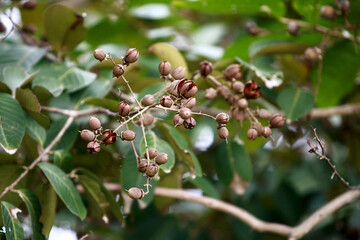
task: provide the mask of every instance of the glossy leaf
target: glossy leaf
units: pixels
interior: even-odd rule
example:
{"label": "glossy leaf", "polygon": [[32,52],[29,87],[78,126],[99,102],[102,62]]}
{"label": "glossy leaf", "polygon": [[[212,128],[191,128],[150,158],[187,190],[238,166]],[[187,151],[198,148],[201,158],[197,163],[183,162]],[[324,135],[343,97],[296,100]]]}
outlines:
{"label": "glossy leaf", "polygon": [[225,185],[229,185],[232,181],[234,176],[233,172],[234,170],[232,162],[230,157],[229,156],[229,151],[230,145],[225,142],[223,142],[217,149],[215,160],[217,174],[219,178]]}
{"label": "glossy leaf", "polygon": [[46,48],[40,48],[32,46],[25,45],[19,44],[14,44],[6,43],[2,42],[0,46],[0,74],[2,74],[5,67],[9,66],[14,67],[19,67],[26,71],[30,69],[33,66],[44,56],[46,52]]}
{"label": "glossy leaf", "polygon": [[83,220],[86,217],[87,211],[76,188],[66,174],[61,169],[54,165],[46,162],[38,163],[38,165],[41,169],[53,187],[55,191],[60,198],[71,212],[75,215],[79,217]]}
{"label": "glossy leaf", "polygon": [[46,130],[31,117],[27,114],[25,114],[26,116],[25,121],[26,119],[26,130],[27,134],[36,141],[37,141],[42,147],[44,143],[46,138]]}
{"label": "glossy leaf", "polygon": [[40,110],[40,105],[34,93],[29,89],[25,89],[17,88],[16,91],[16,98],[22,107],[26,110],[35,112],[39,112]]}
{"label": "glossy leaf", "polygon": [[67,173],[71,171],[72,169],[72,156],[70,152],[66,150],[58,150],[54,152],[54,164],[63,170]]}
{"label": "glossy leaf", "polygon": [[5,83],[14,93],[16,88],[22,85],[26,78],[26,76],[23,70],[18,66],[9,66],[4,68],[2,73],[3,77],[3,83]]}
{"label": "glossy leaf", "polygon": [[77,14],[71,9],[65,6],[61,5],[54,5],[46,10],[45,15],[45,33],[48,39],[55,51],[60,52],[67,52],[71,50],[86,37],[86,30],[83,25],[83,18],[81,15]]}
{"label": "glossy leaf", "polygon": [[251,58],[253,58],[259,55],[274,54],[283,54],[287,53],[298,54],[302,54],[309,45],[307,44],[296,43],[288,41],[272,39],[269,40],[257,41],[252,44],[249,48],[249,54]]}
{"label": "glossy leaf", "polygon": [[88,98],[84,100],[84,103],[89,104],[96,106],[103,107],[108,109],[111,111],[116,112],[118,111],[117,107],[118,108],[119,101],[114,100],[110,99],[102,98]]}
{"label": "glossy leaf", "polygon": [[291,120],[294,120],[306,115],[314,106],[314,100],[313,95],[309,92],[308,91],[299,89],[300,88],[288,87],[290,88],[283,89],[279,94],[277,100],[277,102],[281,108],[285,113],[286,117]]}
{"label": "glossy leaf", "polygon": [[7,239],[16,240],[23,240],[24,238],[24,231],[16,215],[18,210],[17,210],[15,206],[7,202],[3,201],[1,202],[2,216],[2,217],[5,227],[6,232],[5,233]]}
{"label": "glossy leaf", "polygon": [[40,203],[36,195],[29,190],[27,189],[19,189],[21,190],[17,190],[17,192],[23,201],[24,201],[27,208],[30,216],[30,220],[32,231],[32,239],[35,240],[41,240],[46,238],[42,235],[42,224],[40,223],[41,209]]}
{"label": "glossy leaf", "polygon": [[243,145],[240,144],[237,140],[233,140],[230,144],[230,154],[233,168],[244,181],[250,182],[252,178],[253,173],[252,172],[252,165],[251,160],[245,149]]}
{"label": "glossy leaf", "polygon": [[[56,143],[52,150],[67,149],[68,149],[72,146],[75,141],[78,134],[77,130],[78,130],[77,124],[73,122],[70,126],[65,132],[63,136],[58,143]],[[52,123],[50,128],[47,130],[45,143],[43,147],[47,147],[53,140],[57,135],[64,125],[67,120],[66,118],[62,118]]]}
{"label": "glossy leaf", "polygon": [[218,199],[220,199],[220,196],[216,188],[212,185],[210,181],[205,178],[202,177],[198,177],[194,179],[190,177],[187,179],[197,187],[203,191],[207,196],[212,197]]}
{"label": "glossy leaf", "polygon": [[19,146],[24,135],[25,131],[25,116],[23,111],[19,103],[8,94],[0,93],[0,103],[1,101],[0,108],[0,144],[6,152],[10,154],[14,154]]}
{"label": "glossy leaf", "polygon": [[50,184],[49,185],[48,183],[43,185],[41,204],[42,208],[41,220],[43,224],[42,233],[46,236],[48,237],[51,229],[53,226],[55,218],[56,213],[57,201],[57,197],[56,193]]}

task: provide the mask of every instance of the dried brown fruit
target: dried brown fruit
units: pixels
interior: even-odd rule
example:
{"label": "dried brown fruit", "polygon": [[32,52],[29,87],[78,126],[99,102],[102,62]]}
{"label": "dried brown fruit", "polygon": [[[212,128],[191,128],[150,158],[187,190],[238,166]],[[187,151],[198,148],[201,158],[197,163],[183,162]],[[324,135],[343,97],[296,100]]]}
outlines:
{"label": "dried brown fruit", "polygon": [[264,127],[261,135],[265,137],[266,138],[270,136],[271,136],[272,130],[271,132],[271,128],[266,126],[267,127]]}
{"label": "dried brown fruit", "polygon": [[212,63],[207,61],[204,61],[200,63],[200,74],[205,77],[209,75],[212,72],[213,68]]}
{"label": "dried brown fruit", "polygon": [[271,115],[266,109],[260,109],[258,113],[258,116],[263,119],[268,119],[272,116]]}
{"label": "dried brown fruit", "polygon": [[119,103],[118,108],[118,114],[123,117],[125,117],[129,115],[131,108],[131,107],[127,101],[123,101]]}
{"label": "dried brown fruit", "polygon": [[155,99],[153,95],[149,94],[145,95],[141,100],[141,104],[145,106],[149,106],[153,104],[155,101]]}
{"label": "dried brown fruit", "polygon": [[179,114],[182,119],[187,119],[191,117],[192,113],[192,111],[188,108],[184,107],[180,109]]}
{"label": "dried brown fruit", "polygon": [[124,130],[126,131],[122,131],[120,134],[120,139],[128,141],[131,141],[135,139],[136,137],[136,133],[134,131],[130,130]]}
{"label": "dried brown fruit", "polygon": [[240,99],[239,99],[237,103],[238,106],[242,109],[244,109],[248,107],[248,101],[244,98]]}
{"label": "dried brown fruit", "polygon": [[190,109],[194,107],[196,104],[196,98],[192,97],[191,97],[187,99],[181,99],[181,104],[182,106]]}
{"label": "dried brown fruit", "polygon": [[186,98],[194,97],[196,94],[198,90],[198,88],[196,84],[193,81],[189,80],[184,80],[180,82],[179,83],[178,87],[178,91],[180,95]]}
{"label": "dried brown fruit", "polygon": [[126,64],[133,63],[137,61],[139,57],[139,53],[137,49],[135,48],[131,48],[129,49],[128,49],[123,59],[123,63]]}
{"label": "dried brown fruit", "polygon": [[179,66],[175,68],[174,69],[172,72],[171,75],[175,80],[180,80],[184,78],[186,73],[186,71],[184,67]]}
{"label": "dried brown fruit", "polygon": [[297,36],[300,32],[300,27],[297,22],[293,21],[292,21],[288,23],[287,29],[288,33],[293,36]]}
{"label": "dried brown fruit", "polygon": [[232,86],[231,84],[233,90],[234,90],[235,93],[242,93],[244,89],[244,84],[242,82],[238,81],[236,81],[232,82]]}
{"label": "dried brown fruit", "polygon": [[185,119],[181,118],[179,114],[176,114],[173,118],[173,123],[175,127],[183,124],[184,120]]}
{"label": "dried brown fruit", "polygon": [[104,60],[105,60],[106,56],[106,52],[105,54],[104,50],[100,49],[95,49],[93,53],[94,58],[100,61],[100,62]]}
{"label": "dried brown fruit", "polygon": [[325,5],[321,7],[320,12],[322,17],[328,19],[332,19],[336,17],[336,12],[334,8],[332,6],[328,5]]}
{"label": "dried brown fruit", "polygon": [[95,141],[92,141],[88,143],[87,146],[87,151],[92,154],[96,154],[100,152],[101,148],[100,144],[99,143]]}
{"label": "dried brown fruit", "polygon": [[140,173],[145,173],[148,166],[148,162],[147,162],[146,158],[141,158],[138,164],[137,168]]}
{"label": "dried brown fruit", "polygon": [[168,154],[164,153],[159,153],[157,157],[156,155],[155,162],[159,165],[160,165],[164,164],[168,162]]}
{"label": "dried brown fruit", "polygon": [[94,132],[86,129],[84,131],[83,129],[80,133],[81,138],[85,141],[89,142],[94,140],[95,139],[95,135]]}
{"label": "dried brown fruit", "polygon": [[159,66],[159,71],[162,76],[168,76],[170,74],[171,70],[172,67],[170,63],[166,61],[164,61],[160,63]]}
{"label": "dried brown fruit", "polygon": [[304,53],[305,57],[305,59],[311,62],[315,62],[319,60],[320,58],[321,60],[321,49],[317,47],[309,47],[311,48],[307,48]]}
{"label": "dried brown fruit", "polygon": [[246,98],[251,99],[255,99],[261,96],[260,88],[262,88],[259,85],[258,86],[254,80],[250,80],[245,86],[244,89],[244,94]]}
{"label": "dried brown fruit", "polygon": [[113,69],[113,76],[115,77],[119,77],[123,75],[124,73],[124,67],[120,64],[116,64]]}
{"label": "dried brown fruit", "polygon": [[256,129],[251,128],[247,131],[247,135],[248,139],[253,140],[254,140],[258,137],[258,133]]}
{"label": "dried brown fruit", "polygon": [[25,2],[24,2],[21,4],[21,8],[26,9],[30,9],[28,10],[33,9],[37,6],[37,1],[35,0],[29,0]]}
{"label": "dried brown fruit", "polygon": [[135,200],[142,199],[144,195],[144,191],[141,189],[134,187],[133,187],[129,189],[128,192],[128,196],[133,199]]}
{"label": "dried brown fruit", "polygon": [[[158,154],[157,150],[154,148],[149,148],[148,150],[149,154],[149,158],[151,159],[155,158]],[[144,156],[145,157],[147,157],[147,153],[145,151]]]}
{"label": "dried brown fruit", "polygon": [[246,30],[250,35],[255,36],[259,34],[260,33],[260,29],[256,23],[254,22],[247,22],[246,25]]}
{"label": "dried brown fruit", "polygon": [[217,113],[216,120],[217,122],[221,124],[225,124],[228,123],[230,118],[228,114],[226,113],[219,113],[218,115]]}
{"label": "dried brown fruit", "polygon": [[102,142],[107,145],[110,144],[114,144],[116,142],[117,136],[116,132],[115,131],[114,133],[112,129],[109,129],[105,130],[102,134]]}
{"label": "dried brown fruit", "polygon": [[284,117],[279,114],[274,114],[276,115],[273,115],[271,119],[270,118],[269,123],[270,127],[275,128],[280,128],[284,125],[285,121]]}
{"label": "dried brown fruit", "polygon": [[99,119],[95,117],[91,117],[89,120],[89,125],[91,129],[96,130],[101,128],[101,123]]}
{"label": "dried brown fruit", "polygon": [[183,124],[186,129],[190,129],[190,130],[194,128],[196,125],[196,120],[194,118],[190,117],[189,119],[185,119],[183,123]]}
{"label": "dried brown fruit", "polygon": [[218,133],[219,137],[223,139],[227,139],[229,135],[229,133],[228,129],[224,126],[223,126],[218,129]]}
{"label": "dried brown fruit", "polygon": [[144,126],[148,126],[152,124],[154,120],[154,116],[150,113],[146,113],[142,115],[143,117],[143,122]]}
{"label": "dried brown fruit", "polygon": [[158,172],[158,166],[154,163],[150,163],[148,167],[147,168],[145,173],[147,177],[154,177]]}
{"label": "dried brown fruit", "polygon": [[240,79],[242,75],[241,71],[240,66],[239,64],[231,64],[225,69],[224,73],[223,73],[226,80],[231,80],[235,79],[238,80]]}
{"label": "dried brown fruit", "polygon": [[162,96],[160,99],[160,104],[165,107],[170,108],[173,104],[174,103],[172,99],[169,95],[165,95],[167,96]]}
{"label": "dried brown fruit", "polygon": [[216,98],[217,94],[217,91],[213,88],[209,88],[205,90],[205,98],[210,99],[211,99],[211,100]]}

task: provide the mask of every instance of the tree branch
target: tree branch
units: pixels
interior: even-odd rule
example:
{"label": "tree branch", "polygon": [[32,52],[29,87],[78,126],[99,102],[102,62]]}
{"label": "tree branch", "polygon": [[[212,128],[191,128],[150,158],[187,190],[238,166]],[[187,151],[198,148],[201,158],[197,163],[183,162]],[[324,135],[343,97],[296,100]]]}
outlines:
{"label": "tree branch", "polygon": [[316,108],[311,111],[308,115],[309,118],[325,118],[334,115],[343,115],[341,116],[349,115],[353,115],[359,113],[360,113],[360,103],[356,103],[354,104],[347,104],[334,107],[322,108]]}

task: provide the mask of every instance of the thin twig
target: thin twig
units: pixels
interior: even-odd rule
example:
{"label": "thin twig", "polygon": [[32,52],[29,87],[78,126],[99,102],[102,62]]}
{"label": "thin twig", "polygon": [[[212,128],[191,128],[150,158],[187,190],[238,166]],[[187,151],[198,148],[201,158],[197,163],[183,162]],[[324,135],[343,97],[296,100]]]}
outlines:
{"label": "thin twig", "polygon": [[[131,141],[130,141],[132,145],[133,150],[137,160],[137,163],[139,163],[139,156],[137,152],[134,144],[134,140],[133,140]],[[128,124],[126,124],[126,127],[128,131],[129,129]]]}
{"label": "thin twig", "polygon": [[151,105],[149,106],[147,106],[143,108],[131,117],[129,118],[125,121],[120,124],[114,131],[115,132],[116,132],[123,126],[137,117],[148,110],[150,107],[151,109]]}
{"label": "thin twig", "polygon": [[136,102],[139,107],[139,108],[143,108],[142,107],[140,103],[137,99],[129,84],[129,83],[124,76],[123,74],[122,76],[121,76],[124,81],[126,84],[128,88],[132,95],[132,96]]}
{"label": "thin twig", "polygon": [[308,115],[309,118],[324,118],[329,117],[335,115],[350,115],[359,114],[360,112],[360,103],[356,103],[354,104],[347,104],[334,107],[322,108],[316,108],[311,111]]}
{"label": "thin twig", "polygon": [[141,113],[140,122],[142,131],[144,142],[145,147],[146,151],[147,163],[149,166],[150,161],[149,148],[147,142],[146,136],[145,129],[143,122],[143,117]]}

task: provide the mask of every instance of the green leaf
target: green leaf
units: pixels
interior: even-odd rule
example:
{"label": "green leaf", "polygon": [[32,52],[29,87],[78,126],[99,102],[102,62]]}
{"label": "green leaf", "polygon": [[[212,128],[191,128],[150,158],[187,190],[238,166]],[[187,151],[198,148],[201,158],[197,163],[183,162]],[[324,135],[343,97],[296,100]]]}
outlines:
{"label": "green leaf", "polygon": [[55,217],[56,213],[57,201],[57,197],[56,193],[49,183],[42,185],[44,186],[43,188],[41,197],[42,197],[41,201],[42,211],[41,220],[43,224],[43,226],[42,233],[46,236],[48,237],[52,227],[53,227]]}
{"label": "green leaf", "polygon": [[34,240],[38,240],[45,239],[45,238],[42,234],[42,224],[39,222],[41,214],[41,208],[40,203],[38,199],[34,193],[27,189],[19,189],[21,190],[17,190],[17,192],[23,201],[24,201],[27,208],[30,216],[30,220],[32,231],[32,239]]}
{"label": "green leaf", "polygon": [[79,217],[83,220],[86,217],[87,211],[76,188],[65,173],[61,169],[54,165],[46,162],[38,163],[38,165],[41,169],[53,187],[55,191],[60,198],[71,212]]}
{"label": "green leaf", "polygon": [[83,102],[87,104],[90,104],[96,106],[103,107],[110,110],[111,111],[116,112],[118,111],[118,107],[119,101],[114,100],[110,99],[102,98],[88,98],[83,101]]}
{"label": "green leaf", "polygon": [[44,143],[46,138],[46,130],[40,125],[31,117],[27,114],[25,114],[26,118],[25,117],[26,123],[26,130],[27,134],[36,141],[37,141],[42,147]]}
{"label": "green leaf", "polygon": [[293,87],[289,87],[287,88],[282,90],[279,94],[277,100],[278,105],[280,106],[282,110],[284,110],[286,117],[291,120],[294,120],[306,115],[314,106],[314,99],[312,94],[308,91]]}
{"label": "green leaf", "polygon": [[5,234],[7,239],[12,240],[23,240],[24,238],[24,232],[22,227],[16,215],[16,210],[15,206],[7,202],[3,201],[1,203],[2,214],[2,218],[5,226]]}
{"label": "green leaf", "polygon": [[56,63],[49,64],[44,64],[39,68],[40,72],[39,73],[32,82],[32,87],[41,86],[49,90],[52,95],[56,97],[60,95],[62,91],[66,89],[70,92],[74,92],[87,86],[91,84],[96,78],[96,74],[74,67],[68,67],[62,64]]}
{"label": "green leaf", "polygon": [[80,91],[74,96],[74,100],[79,103],[77,104],[79,105],[83,104],[81,100],[91,97],[100,98],[104,98],[110,90],[114,81],[111,79],[100,78],[101,79],[97,79],[88,86]]}
{"label": "green leaf", "polygon": [[237,140],[233,140],[230,144],[230,153],[232,164],[234,169],[244,181],[250,182],[252,178],[252,165],[251,160],[245,149],[243,145],[240,144]]}
{"label": "green leaf", "polygon": [[8,154],[14,154],[19,146],[21,142],[25,132],[25,118],[24,113],[19,103],[8,94],[0,93],[0,103],[1,101],[0,108],[0,144]]}
{"label": "green leaf", "polygon": [[194,185],[200,189],[207,195],[216,199],[220,199],[220,197],[219,193],[216,188],[212,185],[210,181],[205,178],[201,177],[198,177],[194,179],[190,177],[188,177],[188,180],[194,184]]}
{"label": "green leaf", "polygon": [[254,42],[249,48],[249,54],[251,58],[254,58],[259,55],[274,54],[283,54],[287,53],[296,54],[303,54],[305,50],[310,45],[306,44],[296,43],[288,41],[282,40],[272,39],[268,39],[270,40],[263,40]]}
{"label": "green leaf", "polygon": [[[72,146],[75,141],[78,134],[78,128],[75,122],[74,121],[66,131],[63,136],[58,143],[56,143],[52,150],[67,149],[68,149]],[[66,118],[62,118],[52,123],[50,127],[47,131],[44,147],[47,147],[53,140],[57,135],[64,125],[67,120]]]}
{"label": "green leaf", "polygon": [[224,141],[216,150],[216,154],[215,161],[217,174],[219,178],[224,184],[228,186],[232,181],[234,176],[233,171],[234,171],[230,156],[229,155],[229,149],[227,149],[231,146]]}
{"label": "green leaf", "polygon": [[22,107],[26,110],[35,112],[39,112],[40,110],[40,104],[37,99],[37,98],[33,92],[29,89],[25,89],[17,88],[16,91],[16,98]]}
{"label": "green leaf", "polygon": [[62,5],[53,5],[46,10],[45,15],[45,33],[54,50],[58,52],[67,52],[71,50],[79,43],[85,39],[86,35],[86,30],[83,25],[83,17],[67,7]]}
{"label": "green leaf", "polygon": [[72,169],[72,156],[70,152],[66,150],[58,150],[54,152],[54,164],[59,167],[67,173],[71,171]]}
{"label": "green leaf", "polygon": [[188,76],[188,67],[186,62],[184,58],[180,52],[173,46],[167,43],[155,43],[149,47],[149,50],[159,58],[164,61],[169,61],[173,69],[174,68],[180,66],[184,67],[186,71],[186,72]]}
{"label": "green leaf", "polygon": [[26,71],[30,69],[33,66],[44,56],[46,52],[46,48],[40,48],[26,45],[22,45],[17,43],[15,44],[11,44],[2,42],[0,46],[0,74],[2,74],[5,67],[9,66],[14,67],[19,67]]}
{"label": "green leaf", "polygon": [[[155,133],[152,131],[147,131],[146,133],[146,137],[149,148],[153,148],[157,149],[158,153],[167,153],[169,158],[167,163],[163,164],[159,166],[163,171],[167,172],[171,171],[171,170],[175,163],[175,155],[174,151],[170,145],[165,141],[157,137]],[[146,152],[144,141],[143,137],[140,143],[140,153],[142,154]]]}
{"label": "green leaf", "polygon": [[129,189],[133,187],[138,187],[143,188],[143,186],[139,186],[141,183],[141,178],[144,178],[143,174],[139,173],[137,169],[137,161],[135,156],[133,152],[129,152],[125,157],[123,161],[121,175],[121,180],[122,188],[124,192]]}
{"label": "green leaf", "polygon": [[13,91],[11,92],[15,92],[15,89],[20,86],[25,81],[26,77],[25,73],[24,72],[21,67],[15,66],[9,66],[4,68],[2,73],[3,77],[3,82]]}

